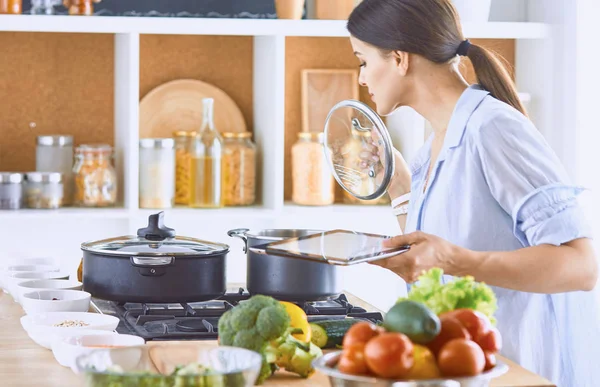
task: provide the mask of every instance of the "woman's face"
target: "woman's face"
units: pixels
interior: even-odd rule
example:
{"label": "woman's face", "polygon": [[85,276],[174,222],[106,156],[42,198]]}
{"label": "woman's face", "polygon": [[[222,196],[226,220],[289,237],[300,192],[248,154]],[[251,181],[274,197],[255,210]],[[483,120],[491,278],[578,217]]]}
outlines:
{"label": "woman's face", "polygon": [[409,85],[406,79],[406,66],[397,55],[391,54],[387,56],[382,55],[379,49],[350,36],[351,43],[355,54],[360,61],[360,69],[359,84],[368,88],[369,93],[376,106],[378,114],[383,116],[391,114],[394,110],[405,104],[405,100],[409,90]]}

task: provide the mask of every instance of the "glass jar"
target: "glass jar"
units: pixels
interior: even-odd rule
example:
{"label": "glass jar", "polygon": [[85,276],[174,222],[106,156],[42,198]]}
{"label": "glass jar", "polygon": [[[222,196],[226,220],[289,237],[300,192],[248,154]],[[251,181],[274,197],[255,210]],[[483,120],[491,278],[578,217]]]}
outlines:
{"label": "glass jar", "polygon": [[0,14],[21,14],[22,12],[22,0],[0,0]]}
{"label": "glass jar", "polygon": [[223,193],[225,206],[242,206],[254,204],[256,195],[256,145],[251,141],[252,133],[248,132],[241,132],[239,133],[223,133],[224,141],[223,168]]}
{"label": "glass jar", "polygon": [[190,206],[196,208],[219,208],[224,206],[222,190],[223,178],[222,167],[223,141],[222,137],[215,127],[213,119],[214,107],[214,99],[210,98],[203,98],[203,121],[202,126],[193,140],[190,145],[191,165],[191,187]]}
{"label": "glass jar", "polygon": [[175,164],[176,168],[175,177],[175,204],[189,205],[190,201],[190,194],[191,188],[190,184],[191,180],[191,165],[190,144],[195,137],[197,132],[177,131],[173,133],[175,143]]}
{"label": "glass jar", "polygon": [[68,205],[72,203],[73,180],[73,136],[59,135],[52,135],[48,136],[37,136],[36,159],[36,172],[57,172],[62,174],[63,196],[62,201],[62,205]]}
{"label": "glass jar", "polygon": [[74,204],[79,206],[88,207],[104,207],[116,205],[117,193],[117,177],[113,162],[113,150],[111,146],[104,144],[94,144],[92,145],[82,145],[76,148],[75,155],[75,162],[73,170],[75,182],[75,191]]}
{"label": "glass jar", "polygon": [[302,132],[298,134],[298,140],[292,147],[292,185],[293,189],[292,200],[295,204],[316,206],[333,204],[335,197],[335,188],[333,175],[331,173],[324,152],[323,146],[324,134],[320,132]]}
{"label": "glass jar", "polygon": [[23,200],[23,187],[22,183],[23,179],[23,174],[11,172],[0,172],[0,210],[16,210],[22,208]]}
{"label": "glass jar", "polygon": [[139,208],[169,208],[173,207],[175,195],[175,159],[174,140],[171,138],[162,138],[152,139],[148,138],[139,140]]}
{"label": "glass jar", "polygon": [[33,209],[56,209],[62,207],[63,197],[64,192],[63,187],[62,177],[61,173],[55,172],[30,172],[25,175],[25,194],[24,194],[26,206]]}

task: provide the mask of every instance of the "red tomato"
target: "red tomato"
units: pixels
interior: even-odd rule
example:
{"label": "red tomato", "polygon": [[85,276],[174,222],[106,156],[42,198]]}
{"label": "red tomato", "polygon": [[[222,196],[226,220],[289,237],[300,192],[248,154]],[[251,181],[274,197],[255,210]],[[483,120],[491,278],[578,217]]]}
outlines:
{"label": "red tomato", "polygon": [[372,339],[366,344],[365,351],[365,356],[368,368],[377,376],[385,378],[389,378],[400,379],[406,377],[414,364],[414,356],[413,358],[414,346],[408,337],[400,333],[384,333]]}
{"label": "red tomato", "polygon": [[502,338],[499,331],[494,327],[489,330],[487,334],[479,338],[477,342],[481,347],[484,351],[488,351],[494,353],[498,352],[502,347]]}
{"label": "red tomato", "polygon": [[495,354],[491,352],[487,351],[484,351],[485,360],[485,364],[484,371],[487,371],[495,367],[497,363]]}
{"label": "red tomato", "polygon": [[364,351],[365,347],[365,343],[355,343],[344,348],[342,354],[338,363],[338,367],[339,371],[344,373],[356,375],[364,375],[368,374],[368,369],[365,357]]}
{"label": "red tomato", "polygon": [[431,350],[436,357],[437,357],[442,347],[449,341],[453,339],[460,338],[470,340],[471,336],[466,329],[456,318],[448,316],[443,316],[440,318],[441,324],[441,329],[439,334],[430,342],[425,345]]}
{"label": "red tomato", "polygon": [[381,331],[379,330],[377,326],[369,322],[360,322],[353,325],[350,328],[346,333],[343,339],[342,345],[344,348],[353,344],[358,343],[366,343],[374,337],[379,335]]}
{"label": "red tomato", "polygon": [[445,344],[439,352],[438,361],[438,365],[440,370],[444,376],[453,377],[466,377],[475,376],[483,372],[486,363],[486,359],[483,350],[475,342],[464,339],[453,339]]}
{"label": "red tomato", "polygon": [[441,314],[440,317],[445,316],[450,316],[456,318],[467,330],[471,336],[471,339],[477,342],[482,337],[486,335],[492,327],[492,325],[487,316],[480,312],[470,309],[462,308]]}

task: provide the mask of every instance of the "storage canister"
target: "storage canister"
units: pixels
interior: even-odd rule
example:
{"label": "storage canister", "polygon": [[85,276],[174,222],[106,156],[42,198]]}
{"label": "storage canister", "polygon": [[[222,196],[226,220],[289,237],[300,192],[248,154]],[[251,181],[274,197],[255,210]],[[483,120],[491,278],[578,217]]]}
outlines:
{"label": "storage canister", "polygon": [[73,150],[73,136],[65,135],[46,135],[37,137],[36,158],[36,171],[41,172],[57,172],[62,174],[63,196],[62,205],[68,205],[72,203],[73,191],[73,163],[74,159]]}
{"label": "storage canister", "polygon": [[23,178],[23,174],[11,172],[0,172],[0,209],[4,209],[13,210],[22,208],[23,198],[23,189],[22,184]]}
{"label": "storage canister", "polygon": [[173,133],[173,135],[175,142],[175,163],[176,167],[175,178],[175,204],[189,205],[191,188],[190,184],[191,180],[191,155],[189,150],[190,144],[196,135],[196,131],[177,131]]}
{"label": "storage canister", "polygon": [[223,186],[224,204],[227,206],[245,206],[254,204],[256,193],[256,145],[251,141],[252,133],[248,132],[241,132],[237,133],[223,133],[224,141],[223,166]]}
{"label": "storage canister", "polygon": [[323,145],[324,135],[322,132],[300,132],[298,135],[298,140],[292,147],[292,182],[293,186],[292,201],[297,204],[318,206],[319,205],[328,205],[333,204],[335,196],[335,188],[334,179],[331,173],[325,157]]}
{"label": "storage canister", "polygon": [[75,185],[74,194],[74,204],[83,207],[104,207],[116,205],[117,195],[117,177],[113,162],[113,148],[105,144],[80,145],[75,152],[75,163],[73,169]]}
{"label": "storage canister", "polygon": [[62,207],[63,197],[63,185],[61,173],[55,172],[30,172],[25,175],[25,195],[24,193],[26,207],[36,209],[56,209]]}
{"label": "storage canister", "polygon": [[169,208],[173,207],[175,196],[175,160],[174,139],[170,138],[146,138],[139,141],[139,179],[140,193],[139,204],[140,208]]}

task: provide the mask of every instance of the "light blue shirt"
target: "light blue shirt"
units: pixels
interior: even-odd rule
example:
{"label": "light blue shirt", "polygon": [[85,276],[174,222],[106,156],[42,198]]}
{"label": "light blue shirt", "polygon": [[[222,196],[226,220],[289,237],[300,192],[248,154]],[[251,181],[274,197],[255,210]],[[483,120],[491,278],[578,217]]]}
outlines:
{"label": "light blue shirt", "polygon": [[[443,238],[454,244],[476,251],[508,251],[541,244],[559,245],[580,237],[592,237],[577,198],[584,189],[570,185],[567,175],[558,158],[531,122],[514,108],[492,97],[489,93],[474,85],[465,90],[458,102],[449,124],[443,146],[431,174],[427,188],[423,190],[430,163],[432,135],[411,162],[412,190],[405,233],[420,230]],[[598,303],[593,292],[577,292],[554,294],[528,293],[493,287],[498,299],[497,326],[503,337],[503,355],[532,371],[545,377],[561,387],[600,387],[597,363],[600,358],[600,321],[598,317]],[[531,271],[532,278],[539,274]]]}

